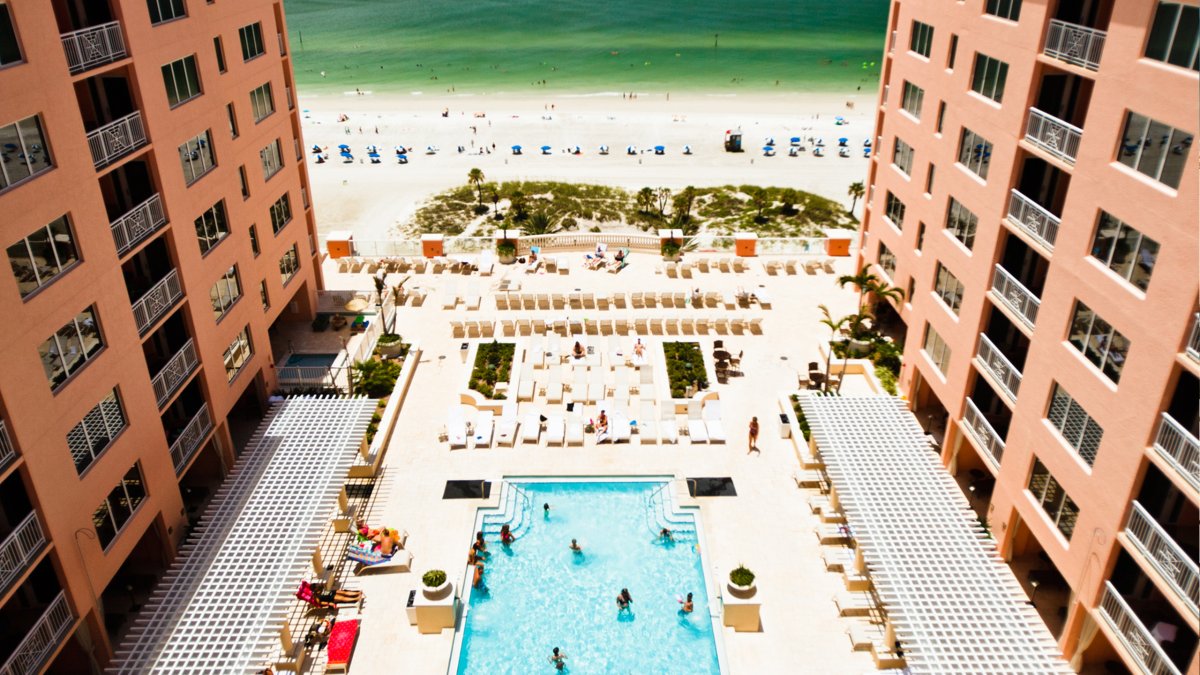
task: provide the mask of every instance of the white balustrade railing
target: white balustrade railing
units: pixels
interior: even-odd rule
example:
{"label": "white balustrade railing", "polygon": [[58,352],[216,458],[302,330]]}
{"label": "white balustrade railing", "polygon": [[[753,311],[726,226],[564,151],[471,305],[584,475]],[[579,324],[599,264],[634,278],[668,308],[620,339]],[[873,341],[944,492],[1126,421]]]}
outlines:
{"label": "white balustrade railing", "polygon": [[1195,489],[1200,490],[1200,440],[1167,413],[1163,411],[1153,447],[1169,465]]}
{"label": "white balustrade railing", "polygon": [[1197,361],[1200,361],[1200,311],[1194,315],[1188,343],[1186,349],[1188,356]]}
{"label": "white balustrade railing", "polygon": [[198,366],[198,360],[193,340],[189,339],[185,344],[166,364],[154,377],[152,383],[160,409],[176,390]]}
{"label": "white balustrade railing", "polygon": [[160,195],[156,193],[146,200],[133,208],[110,224],[118,255],[122,255],[158,229],[167,222]]}
{"label": "white balustrade railing", "polygon": [[16,578],[21,576],[31,562],[46,545],[46,540],[36,513],[31,511],[0,544],[0,592],[6,591]]}
{"label": "white balustrade railing", "polygon": [[64,592],[60,592],[45,610],[0,669],[0,675],[28,675],[41,672],[47,661],[58,645],[67,635],[74,623],[74,618]]}
{"label": "white balustrade railing", "polygon": [[122,58],[127,54],[119,22],[114,21],[62,34],[61,38],[68,64],[70,73],[77,74],[99,65],[112,62]]}
{"label": "white balustrade railing", "polygon": [[981,333],[977,358],[979,363],[999,384],[1003,392],[1010,400],[1015,402],[1019,389],[1022,377],[1022,373],[1015,366],[985,334]]}
{"label": "white balustrade railing", "polygon": [[172,269],[167,275],[133,303],[132,308],[136,324],[140,334],[144,334],[153,324],[177,303],[183,294],[176,270]]}
{"label": "white balustrade railing", "polygon": [[192,456],[199,448],[203,440],[213,428],[213,423],[206,404],[203,404],[200,409],[192,418],[176,440],[170,445],[170,454],[177,474],[184,468]]}
{"label": "white balustrade railing", "polygon": [[0,420],[0,468],[7,466],[16,456],[15,450],[8,435],[4,420]]}
{"label": "white balustrade railing", "polygon": [[1060,218],[1014,188],[1010,194],[1010,198],[1007,216],[1007,220],[1029,235],[1052,253],[1061,221]]}
{"label": "white balustrade railing", "polygon": [[1095,71],[1098,69],[1107,32],[1055,19],[1052,19],[1049,23],[1044,52],[1047,56]]}
{"label": "white balustrade railing", "polygon": [[1034,145],[1046,151],[1052,155],[1070,164],[1075,163],[1083,130],[1043,111],[1030,107],[1025,138]]}
{"label": "white balustrade railing", "polygon": [[1000,265],[996,263],[991,292],[1006,306],[1017,314],[1023,323],[1032,329],[1036,321],[1038,310],[1040,306],[1040,299]]}
{"label": "white balustrade railing", "polygon": [[1143,672],[1152,675],[1181,675],[1159,644],[1110,582],[1106,582],[1104,594],[1099,605],[1099,612],[1109,627],[1116,635],[1128,653],[1136,659]]}
{"label": "white balustrade railing", "polygon": [[1125,532],[1128,537],[1162,577],[1167,580],[1176,596],[1190,609],[1194,620],[1200,612],[1198,597],[1200,590],[1200,566],[1178,544],[1171,536],[1139,502],[1133,501]]}
{"label": "white balustrade railing", "polygon": [[985,452],[985,456],[992,463],[995,468],[999,467],[1005,446],[1005,442],[984,416],[971,399],[965,399],[966,407],[962,421],[962,425],[968,433]]}
{"label": "white balustrade railing", "polygon": [[140,113],[136,111],[126,116],[91,131],[86,135],[95,167],[100,169],[148,142]]}
{"label": "white balustrade railing", "polygon": [[[759,237],[756,243],[756,255],[811,255],[822,256],[827,254],[827,238],[769,237]],[[852,237],[853,233],[848,232]]]}
{"label": "white balustrade railing", "polygon": [[563,250],[593,250],[597,244],[603,243],[612,248],[628,248],[632,250],[651,251],[660,251],[660,237],[656,234],[579,233],[559,233],[557,234],[522,236],[518,244],[518,255],[526,255],[532,246],[538,246],[542,251]]}

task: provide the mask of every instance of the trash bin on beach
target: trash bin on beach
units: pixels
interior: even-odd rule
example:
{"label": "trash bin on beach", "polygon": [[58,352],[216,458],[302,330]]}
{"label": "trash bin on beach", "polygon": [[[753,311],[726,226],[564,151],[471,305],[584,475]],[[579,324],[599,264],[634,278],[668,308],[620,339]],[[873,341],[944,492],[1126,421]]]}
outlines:
{"label": "trash bin on beach", "polygon": [[788,415],[785,413],[779,413],[779,437],[782,439],[787,439],[791,437],[790,421]]}

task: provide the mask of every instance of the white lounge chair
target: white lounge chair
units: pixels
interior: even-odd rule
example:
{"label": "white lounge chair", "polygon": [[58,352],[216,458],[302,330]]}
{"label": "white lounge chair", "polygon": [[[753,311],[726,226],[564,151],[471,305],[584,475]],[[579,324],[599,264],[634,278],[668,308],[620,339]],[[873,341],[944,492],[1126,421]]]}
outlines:
{"label": "white lounge chair", "polygon": [[536,295],[536,302],[538,310],[549,310],[551,306],[550,294],[546,293],[540,293]]}
{"label": "white lounge chair", "polygon": [[628,415],[624,408],[624,402],[618,402],[614,407],[613,411],[610,416],[610,435],[613,443],[626,443],[630,442],[631,436],[631,427]]}
{"label": "white lounge chair", "polygon": [[519,374],[517,393],[517,401],[532,401],[534,396],[534,390],[535,384],[533,364],[527,362]]}
{"label": "white lounge chair", "polygon": [[468,290],[464,299],[464,303],[468,310],[479,310],[481,303],[481,296],[476,285],[468,286]]}
{"label": "white lounge chair", "polygon": [[545,433],[548,445],[557,445],[562,446],[565,441],[565,422],[563,416],[559,415],[550,415],[547,420]]}
{"label": "white lounge chair", "polygon": [[549,368],[549,377],[546,389],[546,398],[548,403],[562,403],[564,395],[564,389],[561,372],[561,366],[556,365]]}
{"label": "white lounge chair", "polygon": [[604,399],[606,387],[604,382],[603,371],[599,369],[594,369],[590,371],[588,380],[586,401],[590,403]]}
{"label": "white lounge chair", "polygon": [[522,442],[529,444],[538,444],[541,431],[541,425],[540,414],[536,412],[529,412],[522,418],[520,428],[520,435]]}
{"label": "white lounge chair", "polygon": [[458,302],[458,288],[457,284],[451,284],[444,289],[442,298],[443,302],[442,307],[444,309],[450,310],[454,309]]}
{"label": "white lounge chair", "polygon": [[572,413],[567,416],[565,435],[565,442],[567,446],[576,445],[582,445],[584,440],[584,425],[581,416],[577,413]]}
{"label": "white lounge chair", "polygon": [[688,434],[692,443],[708,443],[708,437],[705,423],[702,417],[702,405],[700,401],[694,400],[690,400],[687,404],[688,419],[687,424]]}
{"label": "white lounge chair", "polygon": [[485,447],[490,447],[492,440],[494,425],[494,414],[490,411],[480,411],[477,415],[473,430],[475,448]]}
{"label": "white lounge chair", "polygon": [[656,444],[658,441],[658,435],[657,422],[652,400],[642,400],[640,408],[640,412],[637,421],[638,434],[642,445],[651,444]]}
{"label": "white lounge chair", "polygon": [[451,449],[460,448],[466,448],[468,431],[465,413],[461,405],[455,404],[450,407],[447,414],[446,432],[447,440]]}
{"label": "white lounge chair", "polygon": [[747,327],[749,332],[753,334],[762,334],[762,325],[763,319],[760,317],[756,317],[749,320]]}
{"label": "white lounge chair", "polygon": [[513,320],[505,319],[501,321],[502,331],[504,336],[514,336],[516,332],[515,322]]}
{"label": "white lounge chair", "polygon": [[498,310],[509,310],[508,299],[507,294],[503,293],[496,293],[495,300],[496,306]]}
{"label": "white lounge chair", "polygon": [[726,443],[726,436],[723,424],[721,410],[721,405],[719,400],[709,400],[704,404],[702,414],[707,435],[710,443]]}
{"label": "white lounge chair", "polygon": [[660,423],[659,433],[662,443],[669,443],[674,444],[678,442],[678,428],[675,411],[674,403],[668,400],[659,402]]}
{"label": "white lounge chair", "polygon": [[518,430],[517,405],[515,402],[508,402],[503,405],[501,417],[495,425],[495,438],[498,446],[502,446],[511,447],[515,445]]}
{"label": "white lounge chair", "polygon": [[387,561],[371,565],[357,564],[353,573],[359,576],[368,574],[372,574],[394,572],[406,572],[410,571],[413,558],[412,552],[402,549],[395,551],[393,555]]}
{"label": "white lounge chair", "polygon": [[758,288],[753,291],[753,296],[761,307],[765,309],[771,308],[771,300],[767,291],[763,288]]}

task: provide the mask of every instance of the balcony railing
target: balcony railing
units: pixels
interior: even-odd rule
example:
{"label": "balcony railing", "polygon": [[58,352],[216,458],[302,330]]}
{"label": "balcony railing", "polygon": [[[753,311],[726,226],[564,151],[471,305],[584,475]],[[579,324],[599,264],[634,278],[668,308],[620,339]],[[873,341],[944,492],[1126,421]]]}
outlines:
{"label": "balcony railing", "polygon": [[293,110],[295,106],[294,101],[292,90],[290,86],[285,86],[285,91],[287,104],[289,110]]}
{"label": "balcony railing", "polygon": [[1022,322],[1032,329],[1036,321],[1038,310],[1040,306],[1040,299],[997,263],[993,280],[992,292],[1003,304],[1016,313]]}
{"label": "balcony railing", "polygon": [[156,193],[149,198],[120,217],[110,225],[118,255],[122,255],[166,223],[166,218],[160,196]]}
{"label": "balcony railing", "polygon": [[62,34],[61,39],[65,51],[70,73],[77,74],[99,65],[112,62],[122,58],[127,54],[119,22],[115,21]]}
{"label": "balcony railing", "polygon": [[6,591],[13,582],[23,573],[34,558],[42,551],[46,544],[46,540],[36,513],[30,512],[16,527],[13,531],[0,545],[0,592]]}
{"label": "balcony railing", "polygon": [[170,446],[170,454],[177,474],[182,470],[213,427],[212,420],[205,403],[189,422],[179,436]]}
{"label": "balcony railing", "polygon": [[198,366],[198,360],[193,340],[189,339],[185,344],[167,363],[152,380],[157,402],[160,407],[167,401],[174,392]]}
{"label": "balcony railing", "polygon": [[1200,490],[1200,441],[1167,413],[1163,412],[1154,444],[1154,448],[1165,461],[1196,490]]}
{"label": "balcony railing", "polygon": [[1064,62],[1097,71],[1106,36],[1106,32],[1052,18],[1049,25],[1044,51],[1046,55]]}
{"label": "balcony railing", "polygon": [[99,169],[111,163],[147,143],[147,139],[141,117],[139,112],[135,112],[88,133],[87,137],[95,167]]}
{"label": "balcony railing", "polygon": [[279,47],[279,51],[281,56],[285,56],[287,53],[283,34],[280,32],[277,34]]}
{"label": "balcony railing", "polygon": [[1040,110],[1030,107],[1025,139],[1058,158],[1070,164],[1074,164],[1076,159],[1083,130]]}
{"label": "balcony railing", "polygon": [[1135,659],[1143,672],[1153,675],[1181,675],[1157,642],[1110,582],[1106,582],[1105,591],[1099,606],[1101,616],[1117,636],[1127,652]]}
{"label": "balcony railing", "polygon": [[894,30],[890,34],[888,53],[894,52],[897,40],[898,31]]}
{"label": "balcony railing", "polygon": [[0,469],[2,469],[15,459],[16,455],[15,450],[8,435],[4,421],[0,419]]}
{"label": "balcony railing", "polygon": [[965,399],[966,407],[962,422],[963,426],[980,447],[984,450],[995,468],[999,468],[1005,446],[1005,442],[984,416],[971,399]]}
{"label": "balcony railing", "polygon": [[1015,402],[1019,389],[1022,377],[1020,370],[1015,367],[992,341],[985,334],[981,333],[977,358],[980,364],[1000,385],[1003,392],[1011,401]]}
{"label": "balcony railing", "polygon": [[1194,315],[1192,327],[1188,343],[1186,349],[1187,356],[1200,363],[1200,311]]}
{"label": "balcony railing", "polygon": [[1197,597],[1200,592],[1200,567],[1175,541],[1140,503],[1134,500],[1125,531],[1128,537],[1162,577],[1167,580],[1176,596],[1186,604],[1194,618],[1200,613]]}
{"label": "balcony railing", "polygon": [[41,672],[47,661],[58,645],[66,636],[73,625],[74,619],[64,592],[60,592],[48,606],[37,621],[0,669],[0,675],[24,675]]}
{"label": "balcony railing", "polygon": [[132,307],[139,333],[143,334],[162,316],[175,305],[183,295],[176,270],[172,269],[166,276],[134,303]]}
{"label": "balcony railing", "polygon": [[1007,219],[1042,245],[1052,253],[1061,219],[1034,201],[1013,188],[1010,194],[1010,200],[1007,215]]}

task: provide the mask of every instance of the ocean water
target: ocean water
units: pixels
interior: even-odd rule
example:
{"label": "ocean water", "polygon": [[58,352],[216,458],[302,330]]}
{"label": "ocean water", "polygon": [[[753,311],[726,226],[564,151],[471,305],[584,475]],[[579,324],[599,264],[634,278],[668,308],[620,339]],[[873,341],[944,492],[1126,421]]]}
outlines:
{"label": "ocean water", "polygon": [[860,85],[872,90],[878,80],[884,46],[888,0],[761,0],[751,3],[726,0],[328,0],[285,0],[297,84],[309,91],[341,92],[359,88],[376,92],[444,94],[592,94],[633,91],[645,93],[692,92],[735,94],[739,92],[846,92]]}

